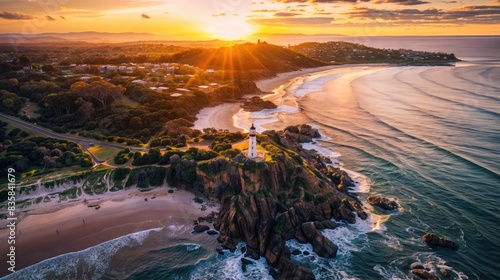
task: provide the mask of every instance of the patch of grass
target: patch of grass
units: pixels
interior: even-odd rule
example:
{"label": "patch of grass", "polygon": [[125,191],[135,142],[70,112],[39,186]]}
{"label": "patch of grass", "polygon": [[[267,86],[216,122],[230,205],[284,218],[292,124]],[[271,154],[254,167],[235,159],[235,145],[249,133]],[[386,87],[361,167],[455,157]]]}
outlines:
{"label": "patch of grass", "polygon": [[24,112],[28,114],[30,119],[35,119],[39,117],[40,115],[40,113],[36,112],[34,112],[40,110],[40,108],[36,103],[28,101],[26,101],[25,104],[25,106],[21,109],[20,114],[24,114],[22,113]]}
{"label": "patch of grass", "polygon": [[98,158],[102,160],[106,160],[111,158],[115,156],[121,150],[116,148],[104,146],[94,146],[87,149]]}

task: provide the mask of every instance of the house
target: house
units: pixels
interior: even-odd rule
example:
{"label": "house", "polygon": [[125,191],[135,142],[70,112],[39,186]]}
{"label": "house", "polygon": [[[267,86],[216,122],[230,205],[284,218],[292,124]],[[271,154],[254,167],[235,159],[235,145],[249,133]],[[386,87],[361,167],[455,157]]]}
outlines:
{"label": "house", "polygon": [[179,93],[175,93],[170,95],[172,97],[179,97],[183,95]]}
{"label": "house", "polygon": [[133,80],[132,83],[140,84],[143,85],[147,84],[147,82],[143,80],[137,79],[138,80]]}
{"label": "house", "polygon": [[214,69],[207,69],[205,72],[209,74],[212,74],[216,72]]}
{"label": "house", "polygon": [[82,72],[86,71],[90,69],[89,65],[85,64],[81,65],[79,65],[75,67],[75,70],[81,72]]}
{"label": "house", "polygon": [[203,91],[207,91],[211,88],[208,86],[204,85],[200,85],[198,88]]}

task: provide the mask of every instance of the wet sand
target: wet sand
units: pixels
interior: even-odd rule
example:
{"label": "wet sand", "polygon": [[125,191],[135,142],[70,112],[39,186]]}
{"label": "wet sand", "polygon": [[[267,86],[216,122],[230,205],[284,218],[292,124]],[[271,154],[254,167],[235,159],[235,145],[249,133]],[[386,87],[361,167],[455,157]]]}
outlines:
{"label": "wet sand", "polygon": [[[16,270],[26,267],[52,257],[71,252],[79,251],[128,234],[149,229],[160,228],[182,224],[191,226],[194,220],[201,216],[205,216],[217,209],[213,207],[201,212],[201,205],[193,201],[194,195],[185,191],[176,191],[172,194],[168,194],[166,189],[150,191],[145,193],[137,192],[126,194],[120,201],[114,200],[103,202],[100,209],[88,207],[83,203],[68,207],[52,213],[29,215],[19,222],[16,238]],[[0,275],[4,275],[7,271],[5,247],[2,243],[2,262]],[[1,230],[0,235],[0,240],[7,240],[8,230]]]}

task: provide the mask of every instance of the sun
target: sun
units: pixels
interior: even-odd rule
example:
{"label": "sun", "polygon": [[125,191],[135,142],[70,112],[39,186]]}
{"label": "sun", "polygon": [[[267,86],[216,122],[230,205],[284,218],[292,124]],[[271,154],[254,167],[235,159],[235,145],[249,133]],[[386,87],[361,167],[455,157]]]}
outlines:
{"label": "sun", "polygon": [[249,35],[254,31],[252,26],[246,22],[244,18],[237,16],[221,16],[213,19],[212,23],[208,26],[208,31],[218,39],[227,40],[237,40]]}

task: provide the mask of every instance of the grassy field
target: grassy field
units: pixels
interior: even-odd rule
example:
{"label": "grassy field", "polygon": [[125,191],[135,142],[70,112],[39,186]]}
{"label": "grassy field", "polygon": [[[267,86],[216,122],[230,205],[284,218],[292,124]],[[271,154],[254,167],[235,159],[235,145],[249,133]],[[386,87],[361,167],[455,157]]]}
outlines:
{"label": "grassy field", "polygon": [[36,137],[40,136],[47,137],[39,133],[29,129],[27,129],[23,127],[9,121],[10,120],[2,119],[2,121],[8,123],[8,125],[6,129],[8,131],[10,131],[16,128],[21,129],[19,130],[25,131],[29,133],[29,136],[26,138]]}
{"label": "grassy field", "polygon": [[91,147],[87,149],[98,158],[102,160],[106,160],[111,158],[115,156],[120,150],[120,149],[109,147],[97,146],[93,146],[95,147]]}
{"label": "grassy field", "polygon": [[22,108],[21,112],[23,112],[27,114],[29,118],[34,119],[39,117],[41,115],[38,113],[34,111],[36,111],[40,109],[36,103],[30,102],[28,101],[24,107]]}

